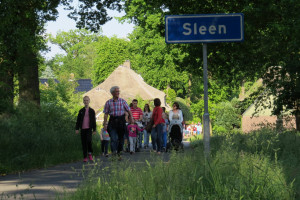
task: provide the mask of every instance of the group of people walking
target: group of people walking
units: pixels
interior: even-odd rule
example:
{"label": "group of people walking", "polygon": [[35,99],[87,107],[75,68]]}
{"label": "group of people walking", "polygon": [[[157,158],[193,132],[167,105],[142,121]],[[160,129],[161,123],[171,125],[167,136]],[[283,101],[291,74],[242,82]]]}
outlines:
{"label": "group of people walking", "polygon": [[[169,116],[168,118],[165,112],[165,108],[161,106],[161,102],[159,98],[154,99],[154,108],[152,113],[149,104],[145,104],[143,112],[141,108],[137,107],[138,100],[134,99],[130,105],[123,99],[119,97],[120,93],[120,89],[117,85],[110,89],[112,96],[105,104],[103,112],[104,116],[103,127],[100,136],[103,155],[108,156],[109,140],[112,155],[120,157],[121,152],[127,149],[132,154],[134,154],[136,148],[149,148],[149,139],[151,135],[153,152],[155,151],[159,154],[166,149],[167,141],[167,135],[169,120],[176,120],[183,121],[183,116],[178,103],[173,103],[173,110],[169,111]],[[76,132],[78,135],[80,130],[84,161],[93,160],[92,153],[93,153],[92,146],[92,134],[96,134],[96,124],[95,111],[89,107],[90,100],[88,96],[84,96],[83,101],[85,107],[80,110],[77,117],[76,128]]]}

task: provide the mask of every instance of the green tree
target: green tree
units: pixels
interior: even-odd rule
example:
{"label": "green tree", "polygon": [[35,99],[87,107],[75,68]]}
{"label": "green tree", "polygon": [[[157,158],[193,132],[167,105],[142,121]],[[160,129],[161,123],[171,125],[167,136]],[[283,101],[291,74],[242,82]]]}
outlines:
{"label": "green tree", "polygon": [[105,80],[119,65],[123,64],[125,60],[128,60],[130,55],[128,49],[129,41],[126,39],[122,39],[115,37],[110,38],[106,37],[103,37],[95,44],[97,56],[93,67],[94,75],[93,80],[93,84],[95,85],[99,84]]}
{"label": "green tree", "polygon": [[76,79],[85,78],[91,78],[92,76],[93,67],[96,56],[96,50],[95,45],[98,40],[101,37],[99,33],[91,33],[90,31],[83,29],[79,30],[71,30],[67,32],[60,32],[54,37],[51,35],[49,35],[49,39],[51,43],[58,45],[62,50],[64,50],[67,55],[66,56],[60,55],[56,55],[52,62],[55,72],[59,75],[68,75],[72,73],[74,74]]}
{"label": "green tree", "polygon": [[162,23],[159,15],[155,15],[153,14],[145,21],[146,25],[145,27],[136,27],[132,34],[129,37],[131,42],[130,47],[132,65],[133,69],[137,70],[142,76],[147,83],[159,89],[166,89],[168,86],[175,90],[177,94],[182,96],[186,93],[188,86],[188,75],[185,71],[181,69],[184,64],[183,62],[184,54],[182,54],[179,48],[170,49],[166,44],[163,36],[158,32],[151,29],[156,29],[162,25]]}
{"label": "green tree", "polygon": [[[299,48],[300,14],[299,10],[300,6],[300,1],[277,0],[245,1],[232,0],[230,1],[213,1],[209,0],[199,1],[189,0],[185,1],[177,0],[133,0],[125,2],[126,17],[141,27],[146,27],[148,18],[155,14],[160,15],[161,21],[163,21],[165,15],[191,14],[208,13],[244,13],[245,19],[245,41],[242,43],[216,43],[208,45],[208,62],[210,75],[235,89],[243,82],[254,80],[259,77],[263,77],[269,93],[277,97],[274,113],[280,113],[284,107],[292,108],[297,118],[297,128],[299,131],[299,115],[299,67]],[[181,50],[187,54],[185,61],[188,71],[196,71],[192,74],[201,74],[201,70],[195,70],[199,68],[202,54],[201,45],[189,44],[185,45],[181,45]],[[164,31],[164,25],[150,30],[163,35]],[[280,66],[281,68],[273,73],[266,73],[272,66]],[[170,44],[171,48],[177,48],[178,45]],[[279,86],[282,90],[278,91]]]}
{"label": "green tree", "polygon": [[39,59],[38,55],[40,50],[44,49],[44,40],[42,36],[44,30],[44,26],[47,21],[55,20],[58,14],[57,9],[58,5],[64,5],[66,9],[73,10],[68,16],[75,19],[78,28],[86,28],[96,32],[100,29],[100,26],[110,19],[107,14],[106,9],[121,9],[120,1],[105,0],[101,1],[97,0],[79,0],[76,9],[70,4],[73,0],[25,0],[21,1],[13,0],[1,0],[0,5],[0,44],[1,46],[0,51],[1,60],[6,60],[0,62],[1,76],[8,76],[8,78],[1,78],[0,90],[8,89],[8,93],[6,97],[11,104],[13,101],[12,88],[14,87],[13,82],[13,76],[17,75],[19,82],[19,92],[20,102],[25,101],[33,102],[39,105],[40,99],[38,73]]}
{"label": "green tree", "polygon": [[47,66],[44,71],[43,71],[41,76],[40,77],[40,78],[55,79],[56,78],[52,69],[50,68],[52,67]]}

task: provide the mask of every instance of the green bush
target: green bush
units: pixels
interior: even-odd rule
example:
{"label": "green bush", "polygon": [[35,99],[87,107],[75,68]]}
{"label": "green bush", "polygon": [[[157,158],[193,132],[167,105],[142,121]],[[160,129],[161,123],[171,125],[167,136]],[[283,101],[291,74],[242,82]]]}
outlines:
{"label": "green bush", "polygon": [[[60,107],[50,103],[40,105],[40,109],[32,105],[24,105],[23,107],[19,107],[9,116],[0,116],[0,128],[1,132],[0,137],[0,174],[8,173],[36,168],[44,167],[61,163],[74,161],[82,158],[82,151],[81,147],[80,136],[75,134],[75,116],[70,114],[64,107]],[[100,145],[99,136],[94,136],[95,154],[99,154]]]}
{"label": "green bush", "polygon": [[220,129],[220,127],[221,127],[228,132],[231,132],[235,127],[239,128],[241,125],[241,117],[239,109],[236,106],[236,99],[234,99],[230,102],[222,102],[218,104],[217,105],[214,109],[215,116],[214,125]]}
{"label": "green bush", "polygon": [[45,104],[39,109],[31,105],[17,108],[11,116],[6,118],[1,118],[0,125],[1,134],[0,135],[0,173],[5,173],[29,169],[31,168],[42,167],[68,161],[77,160],[80,156],[80,142],[74,133],[74,117],[70,116],[64,108],[54,106],[50,104]]}

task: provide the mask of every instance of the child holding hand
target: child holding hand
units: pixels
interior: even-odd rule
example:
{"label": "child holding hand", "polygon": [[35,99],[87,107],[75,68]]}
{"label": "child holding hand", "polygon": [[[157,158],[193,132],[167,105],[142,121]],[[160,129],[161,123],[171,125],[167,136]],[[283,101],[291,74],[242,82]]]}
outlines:
{"label": "child holding hand", "polygon": [[108,134],[107,129],[108,123],[106,123],[105,125],[104,123],[104,127],[101,129],[100,140],[101,138],[101,143],[102,155],[108,157],[108,148],[110,139],[109,132]]}
{"label": "child holding hand", "polygon": [[143,129],[139,128],[137,124],[132,121],[131,122],[127,127],[128,132],[129,134],[130,150],[130,154],[136,153],[135,152],[136,143],[137,131],[143,131]]}

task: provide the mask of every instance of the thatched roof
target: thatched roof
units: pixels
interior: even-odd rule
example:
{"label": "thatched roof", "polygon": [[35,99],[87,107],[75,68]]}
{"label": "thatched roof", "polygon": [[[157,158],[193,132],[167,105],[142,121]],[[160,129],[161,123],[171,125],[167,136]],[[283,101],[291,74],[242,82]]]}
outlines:
{"label": "thatched roof", "polygon": [[133,99],[139,96],[145,100],[153,100],[154,98],[158,98],[162,101],[162,106],[168,107],[166,103],[165,98],[166,94],[163,92],[145,83],[142,77],[134,71],[128,67],[123,66],[119,66],[119,67],[115,69],[107,79],[102,83],[91,90],[84,94],[85,95],[89,96],[91,100],[90,105],[97,112],[101,111],[104,106],[105,102],[113,96],[110,93],[110,88],[114,86],[120,86],[120,97],[126,100]]}

